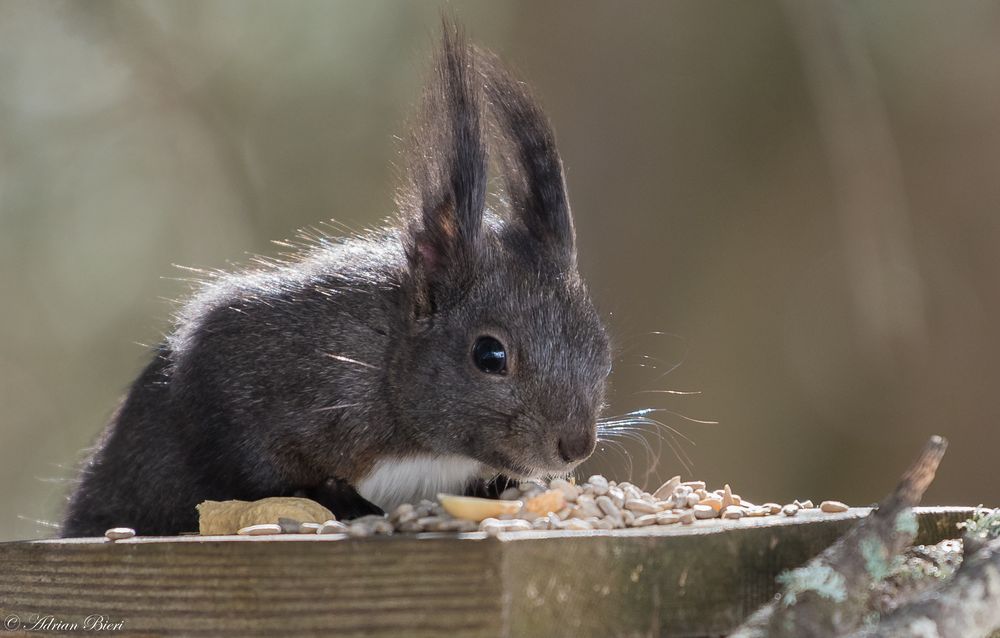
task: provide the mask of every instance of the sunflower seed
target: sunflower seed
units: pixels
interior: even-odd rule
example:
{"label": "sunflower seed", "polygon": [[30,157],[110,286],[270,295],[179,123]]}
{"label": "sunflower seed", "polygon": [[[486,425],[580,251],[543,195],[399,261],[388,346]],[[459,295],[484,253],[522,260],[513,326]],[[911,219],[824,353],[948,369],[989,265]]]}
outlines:
{"label": "sunflower seed", "polygon": [[624,505],[626,509],[642,514],[649,514],[656,513],[658,510],[655,504],[641,499],[632,498],[627,500]]}
{"label": "sunflower seed", "polygon": [[597,505],[607,516],[615,518],[621,518],[621,511],[608,496],[599,496],[596,500]]}
{"label": "sunflower seed", "polygon": [[721,507],[724,508],[737,504],[735,500],[729,484],[725,484],[723,490],[723,494],[721,500]]}
{"label": "sunflower seed", "polygon": [[566,501],[575,502],[580,494],[580,490],[577,486],[562,478],[554,478],[550,483],[550,488],[562,491]]}
{"label": "sunflower seed", "polygon": [[569,519],[561,523],[560,528],[567,530],[580,531],[593,529],[593,526],[585,520],[581,519]]}
{"label": "sunflower seed", "polygon": [[607,494],[609,487],[608,479],[601,475],[593,475],[588,479],[587,483],[589,483],[593,490],[594,494],[599,496]]}
{"label": "sunflower seed", "polygon": [[833,501],[830,500],[821,502],[820,507],[821,511],[828,513],[839,513],[848,511],[849,507],[845,504],[839,501]]}
{"label": "sunflower seed", "polygon": [[625,498],[625,494],[623,489],[617,486],[609,487],[607,495],[613,501],[616,506],[620,508],[624,506]]}
{"label": "sunflower seed", "polygon": [[347,534],[347,526],[339,521],[327,521],[321,525],[319,529],[315,531],[318,534]]}
{"label": "sunflower seed", "polygon": [[697,504],[693,506],[694,516],[699,519],[707,519],[719,517],[719,512],[713,507],[709,505],[703,505]]}
{"label": "sunflower seed", "polygon": [[668,525],[678,523],[681,519],[680,515],[675,514],[672,512],[663,512],[655,516],[657,524],[662,525]]}
{"label": "sunflower seed", "polygon": [[137,535],[134,529],[125,527],[110,528],[105,532],[105,536],[107,539],[112,541],[129,539]]}
{"label": "sunflower seed", "polygon": [[250,535],[248,536],[278,534],[282,533],[281,527],[277,524],[259,524],[245,527],[237,531],[238,535]]}
{"label": "sunflower seed", "polygon": [[674,491],[680,484],[680,476],[674,476],[659,487],[652,495],[657,499],[665,499],[672,495]]}

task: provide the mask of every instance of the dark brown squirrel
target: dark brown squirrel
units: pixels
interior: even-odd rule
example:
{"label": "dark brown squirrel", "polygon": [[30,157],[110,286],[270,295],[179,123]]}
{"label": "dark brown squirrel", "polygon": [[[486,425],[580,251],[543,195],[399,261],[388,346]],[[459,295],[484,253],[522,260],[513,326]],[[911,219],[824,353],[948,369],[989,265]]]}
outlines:
{"label": "dark brown squirrel", "polygon": [[[212,277],[180,311],[175,326],[126,395],[82,469],[61,530],[63,536],[101,535],[108,527],[129,526],[144,534],[174,534],[198,528],[195,505],[202,501],[304,495],[318,500],[341,518],[378,512],[440,492],[475,492],[497,475],[517,479],[567,474],[592,453],[611,359],[606,331],[577,270],[574,228],[554,133],[530,92],[491,55],[469,44],[458,28],[445,21],[442,42],[409,143],[405,176],[397,197],[398,215],[381,230],[343,239],[323,238],[273,266]],[[490,154],[505,191],[495,211],[486,206]]]}

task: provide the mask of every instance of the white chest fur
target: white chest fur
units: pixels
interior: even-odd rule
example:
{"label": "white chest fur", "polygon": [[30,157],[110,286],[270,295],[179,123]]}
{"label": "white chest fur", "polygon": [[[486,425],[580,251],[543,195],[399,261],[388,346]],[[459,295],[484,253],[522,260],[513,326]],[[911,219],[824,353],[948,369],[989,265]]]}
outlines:
{"label": "white chest fur", "polygon": [[410,457],[384,459],[377,462],[369,474],[362,478],[356,487],[357,491],[363,498],[389,512],[402,503],[415,503],[424,498],[433,500],[438,492],[461,494],[471,480],[482,475],[484,467],[480,462],[461,456],[443,456],[419,455]]}

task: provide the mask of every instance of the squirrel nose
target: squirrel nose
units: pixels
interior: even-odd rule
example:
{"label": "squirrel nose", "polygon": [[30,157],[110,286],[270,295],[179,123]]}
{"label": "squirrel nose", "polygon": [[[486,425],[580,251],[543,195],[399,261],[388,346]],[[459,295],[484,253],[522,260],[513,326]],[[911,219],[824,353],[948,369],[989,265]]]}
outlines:
{"label": "squirrel nose", "polygon": [[582,460],[590,456],[596,445],[596,438],[593,432],[589,429],[585,431],[571,434],[566,434],[560,437],[558,443],[558,448],[559,454],[563,461],[569,463]]}

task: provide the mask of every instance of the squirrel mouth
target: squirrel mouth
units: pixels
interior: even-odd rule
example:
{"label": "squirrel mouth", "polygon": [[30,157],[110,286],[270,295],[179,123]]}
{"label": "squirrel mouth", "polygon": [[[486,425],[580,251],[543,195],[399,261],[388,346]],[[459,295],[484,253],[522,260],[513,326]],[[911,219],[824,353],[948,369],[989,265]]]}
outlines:
{"label": "squirrel mouth", "polygon": [[520,462],[516,461],[505,454],[500,452],[493,452],[490,456],[489,460],[485,461],[493,470],[510,478],[518,480],[529,480],[536,479],[545,474],[545,470],[541,470]]}
{"label": "squirrel mouth", "polygon": [[485,463],[495,471],[512,479],[526,481],[539,479],[545,477],[560,477],[565,476],[572,472],[574,466],[555,469],[534,466],[519,462],[501,452],[493,452]]}

